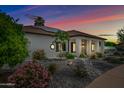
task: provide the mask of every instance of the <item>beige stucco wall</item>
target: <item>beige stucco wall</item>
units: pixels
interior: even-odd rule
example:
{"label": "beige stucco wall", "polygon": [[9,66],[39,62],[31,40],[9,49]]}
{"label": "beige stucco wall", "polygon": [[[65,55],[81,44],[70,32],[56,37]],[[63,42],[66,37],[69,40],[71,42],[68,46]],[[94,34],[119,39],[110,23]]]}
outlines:
{"label": "beige stucco wall", "polygon": [[55,58],[57,55],[58,53],[54,50],[56,49],[52,50],[50,49],[50,45],[51,45],[55,38],[50,36],[40,35],[35,34],[31,34],[27,33],[29,34],[26,33],[26,37],[28,38],[29,43],[28,47],[29,45],[29,49],[30,53],[29,53],[31,57],[32,52],[38,49],[44,49],[46,56],[50,58]]}
{"label": "beige stucco wall", "polygon": [[[44,49],[45,52],[47,57],[50,58],[56,58],[58,56],[58,52],[56,52],[56,48],[53,50],[50,49],[50,44],[52,44],[52,43],[55,39],[55,37],[48,36],[35,34],[26,33],[26,36],[29,42],[28,47],[29,47],[30,57],[31,57],[32,52],[38,49]],[[81,40],[84,39],[88,41],[87,44],[87,54],[90,55],[94,52],[92,52],[91,51],[91,40],[97,41],[96,42],[96,50],[95,52],[99,52],[104,53],[104,40],[97,39],[85,37],[81,37],[77,36],[79,37],[74,37],[70,38],[69,43],[69,51],[71,51],[71,42],[75,40],[76,42],[76,53],[75,53],[78,57],[81,53]],[[100,48],[99,45],[99,41],[102,42],[102,46]],[[68,43],[67,41],[66,47],[66,51],[68,51]]]}

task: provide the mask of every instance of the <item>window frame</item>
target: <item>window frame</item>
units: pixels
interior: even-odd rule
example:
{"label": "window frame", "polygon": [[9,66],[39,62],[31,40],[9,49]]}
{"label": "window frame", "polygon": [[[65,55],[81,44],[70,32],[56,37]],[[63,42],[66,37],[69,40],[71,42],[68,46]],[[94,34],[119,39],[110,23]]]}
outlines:
{"label": "window frame", "polygon": [[[56,42],[56,52],[60,52],[60,44],[62,43]],[[62,51],[66,51],[66,43],[63,43],[62,46]],[[64,44],[64,48],[63,46]]]}
{"label": "window frame", "polygon": [[[71,42],[71,53],[76,53],[76,42]],[[74,46],[72,45],[75,44],[75,52],[73,49]]]}
{"label": "window frame", "polygon": [[[92,41],[91,44],[91,51],[94,52],[95,52],[96,48],[96,44],[95,41]],[[94,48],[93,50],[93,46],[94,44]]]}
{"label": "window frame", "polygon": [[59,52],[60,50],[60,45],[59,44],[61,43],[57,42],[56,43],[56,52]]}

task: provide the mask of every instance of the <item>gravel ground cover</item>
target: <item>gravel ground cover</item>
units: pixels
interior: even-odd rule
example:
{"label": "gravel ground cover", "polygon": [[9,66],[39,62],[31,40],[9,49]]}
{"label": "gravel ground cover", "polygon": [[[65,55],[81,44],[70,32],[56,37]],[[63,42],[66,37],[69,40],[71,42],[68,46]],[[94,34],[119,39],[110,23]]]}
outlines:
{"label": "gravel ground cover", "polygon": [[68,61],[66,60],[44,60],[39,62],[42,62],[40,63],[47,67],[48,65],[52,63],[56,63],[58,67],[57,71],[56,72],[52,77],[52,79],[49,84],[49,87],[52,88],[81,88],[85,87],[90,83],[96,78],[100,75],[109,70],[113,68],[114,67],[115,67],[114,65],[110,64],[107,63],[99,60],[84,60],[86,61],[80,60],[76,60],[72,61],[75,62],[77,64],[82,65],[86,67],[89,74],[88,76],[82,78],[74,75],[74,71],[67,65],[68,63]]}

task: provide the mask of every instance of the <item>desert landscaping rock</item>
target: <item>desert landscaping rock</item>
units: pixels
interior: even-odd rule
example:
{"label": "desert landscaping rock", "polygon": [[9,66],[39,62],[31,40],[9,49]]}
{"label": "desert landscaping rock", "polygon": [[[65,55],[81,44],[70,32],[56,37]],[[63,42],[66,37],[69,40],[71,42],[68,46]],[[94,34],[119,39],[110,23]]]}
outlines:
{"label": "desert landscaping rock", "polygon": [[109,64],[105,62],[100,62],[96,60],[97,61],[88,60],[82,61],[84,60],[77,60],[77,59],[73,61],[75,63],[73,64],[78,64],[83,67],[87,68],[87,71],[89,75],[85,77],[81,78],[82,77],[75,76],[73,71],[68,65],[68,61],[64,60],[44,60],[40,61],[41,63],[42,64],[46,66],[46,68],[49,64],[53,63],[56,63],[58,67],[57,71],[55,73],[52,77],[51,81],[49,83],[49,87],[52,88],[80,88],[85,87],[92,81],[97,77],[108,70],[113,68],[114,66]]}

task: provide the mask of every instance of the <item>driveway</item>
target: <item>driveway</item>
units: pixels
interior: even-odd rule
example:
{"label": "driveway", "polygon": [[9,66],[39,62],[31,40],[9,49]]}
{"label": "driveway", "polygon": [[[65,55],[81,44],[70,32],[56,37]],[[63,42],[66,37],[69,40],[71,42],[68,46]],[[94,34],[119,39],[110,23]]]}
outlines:
{"label": "driveway", "polygon": [[104,74],[95,79],[92,83],[87,86],[89,88],[124,88],[124,65],[123,65],[116,67],[108,71]]}

